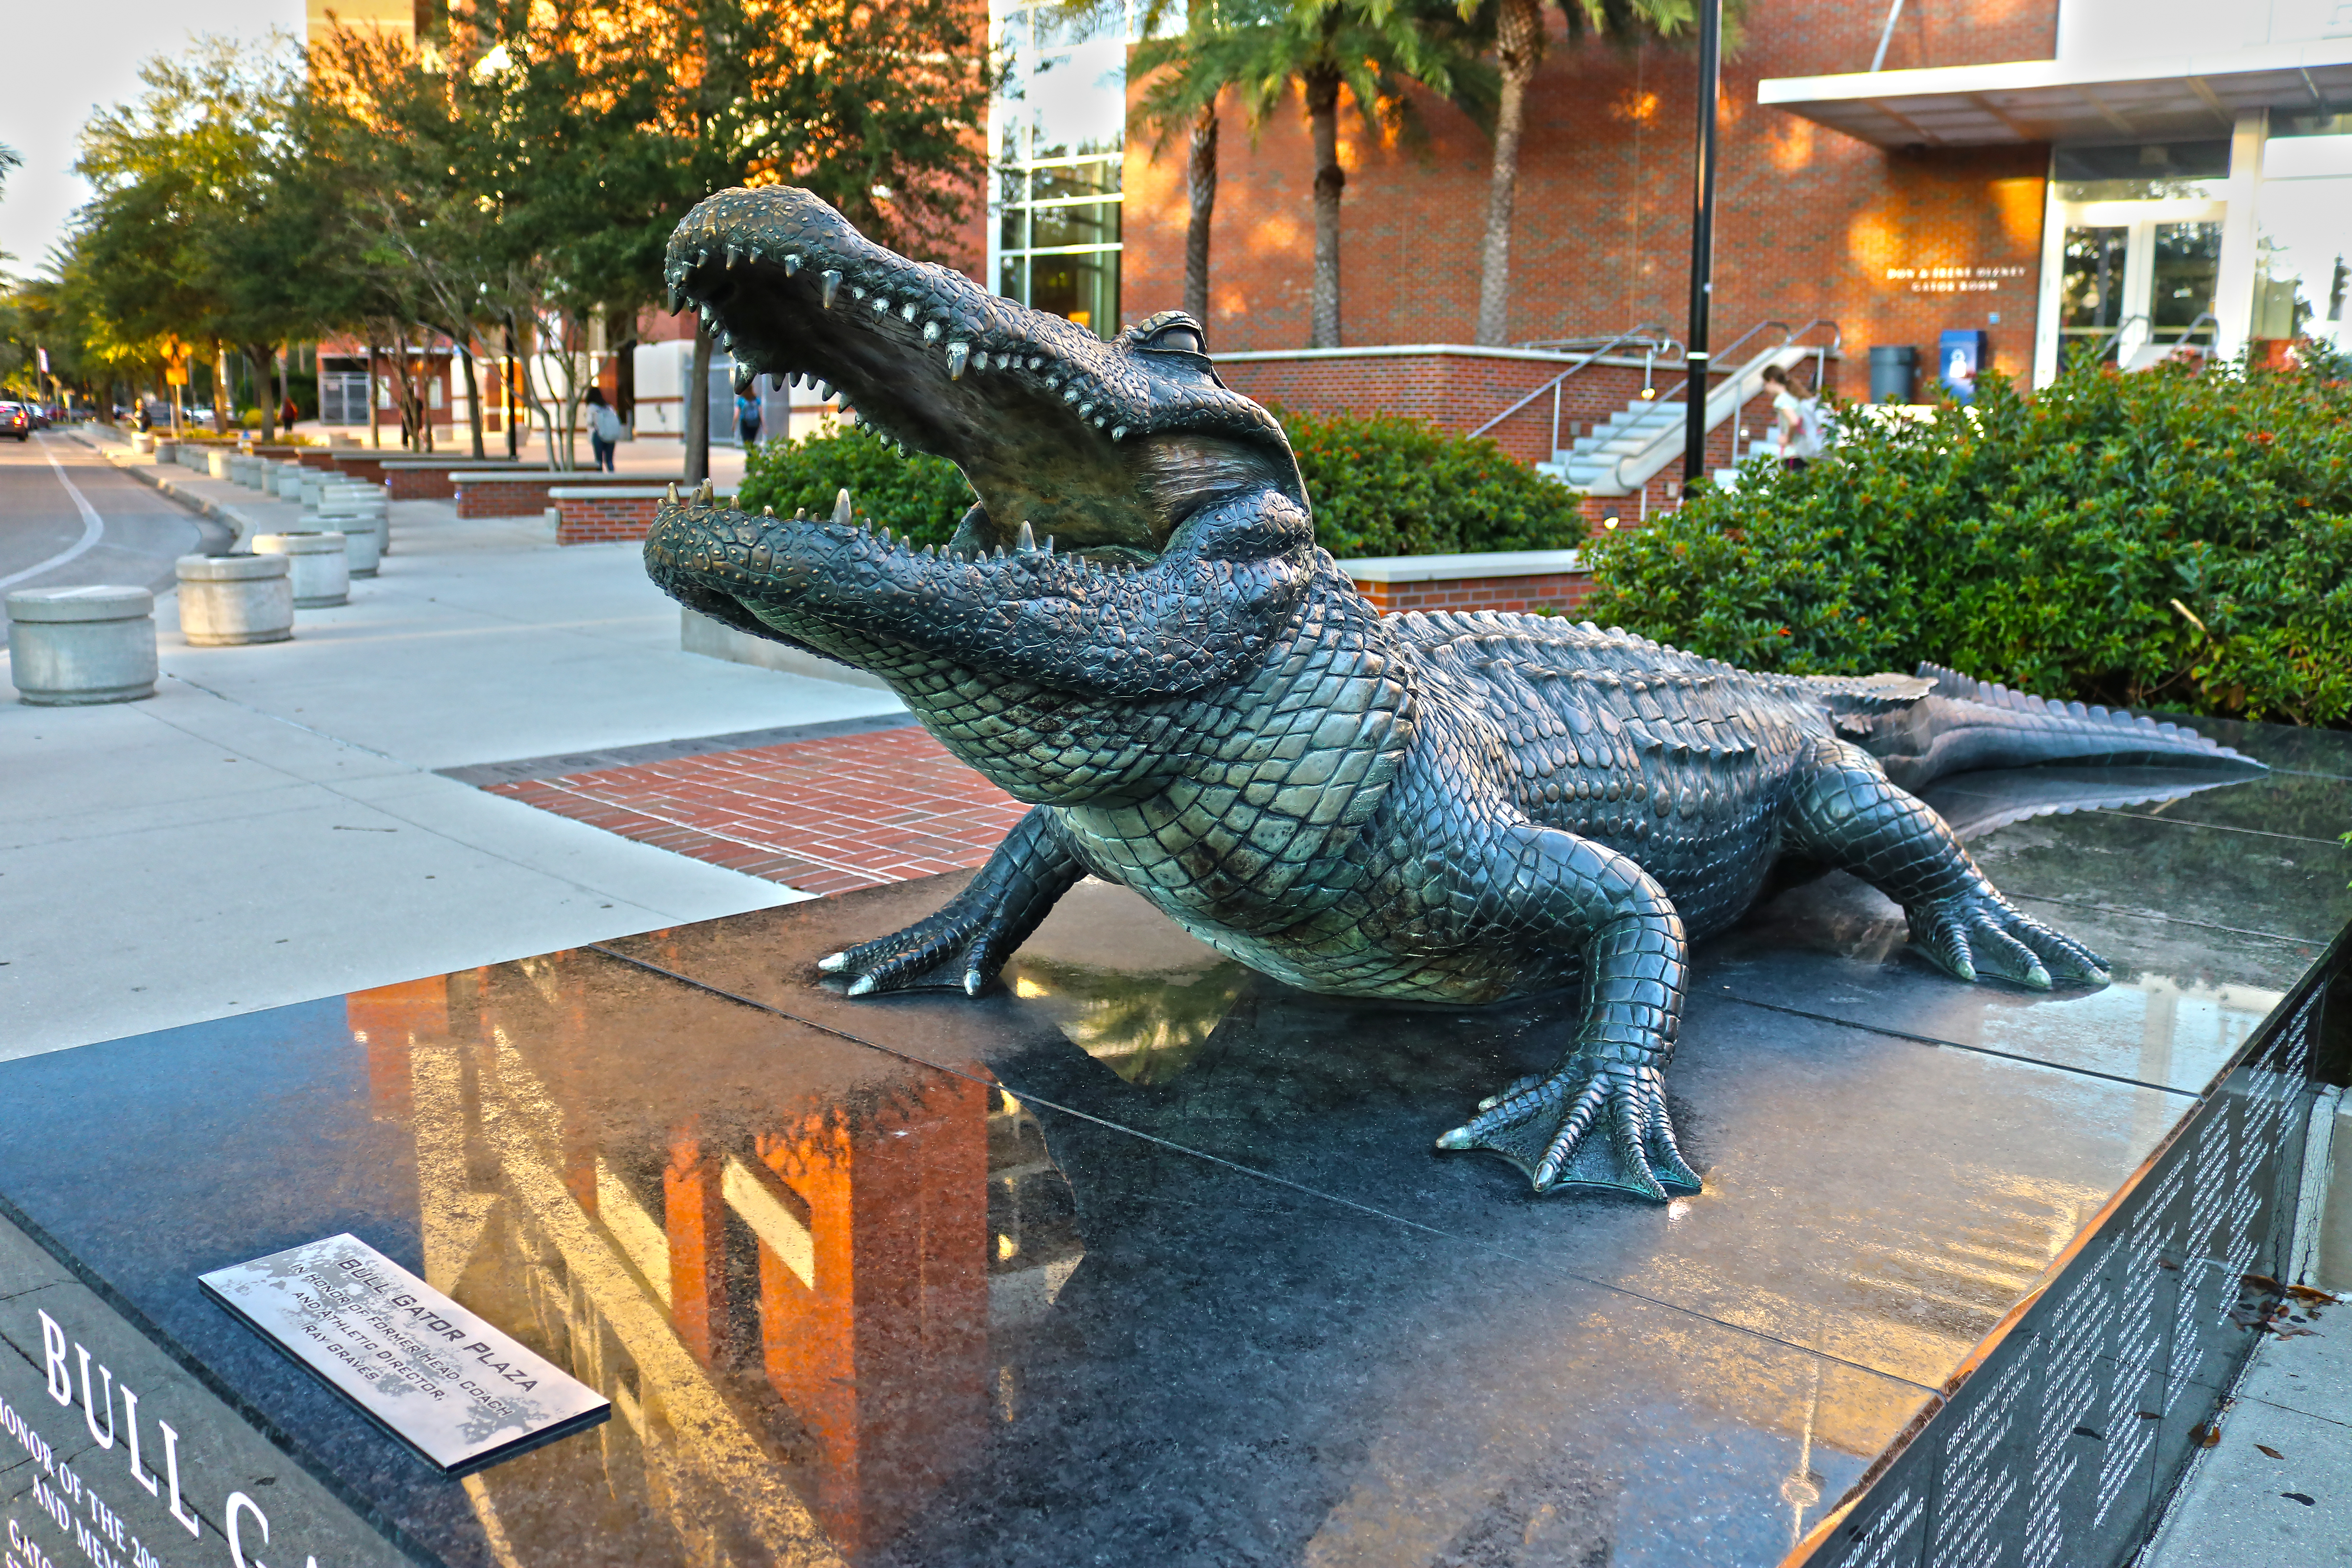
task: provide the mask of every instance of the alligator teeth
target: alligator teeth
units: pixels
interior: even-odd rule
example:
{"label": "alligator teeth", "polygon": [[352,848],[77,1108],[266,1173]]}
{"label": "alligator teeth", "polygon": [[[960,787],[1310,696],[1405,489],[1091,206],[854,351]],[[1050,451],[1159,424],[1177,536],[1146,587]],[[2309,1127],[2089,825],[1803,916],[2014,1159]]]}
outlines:
{"label": "alligator teeth", "polygon": [[1045,553],[1050,556],[1055,552],[1055,536],[1048,535],[1045,540],[1044,545]]}
{"label": "alligator teeth", "polygon": [[754,266],[761,261],[762,253],[756,246],[748,249],[746,253],[746,262]]}
{"label": "alligator teeth", "polygon": [[1032,357],[1028,362],[1028,367],[1033,373],[1043,368],[1045,362],[1041,357]]}
{"label": "alligator teeth", "polygon": [[830,384],[820,378],[813,383],[815,394],[821,402],[831,399],[833,390]]}
{"label": "alligator teeth", "polygon": [[667,486],[666,500],[668,504],[675,505],[679,501],[680,498],[677,484],[672,482]]}
{"label": "alligator teeth", "polygon": [[[950,342],[946,351],[947,363],[951,381],[960,379],[965,369],[968,356],[970,353],[968,344],[961,342]],[[985,359],[984,353],[981,357],[983,369]]]}
{"label": "alligator teeth", "polygon": [[794,516],[794,521],[807,521],[807,510],[803,507],[797,508]]}
{"label": "alligator teeth", "polygon": [[854,300],[864,300],[866,297],[866,291],[861,286],[852,285],[851,289]]}
{"label": "alligator teeth", "polygon": [[1064,392],[1064,402],[1071,404],[1076,403],[1081,395],[1080,390],[1077,386],[1074,385]]}
{"label": "alligator teeth", "polygon": [[1016,550],[1021,552],[1034,552],[1037,547],[1032,525],[1029,521],[1024,520],[1020,525],[1016,542]]}
{"label": "alligator teeth", "polygon": [[772,505],[763,506],[762,516],[772,520],[777,514]]}
{"label": "alligator teeth", "polygon": [[[1045,379],[1045,384],[1050,390],[1059,386],[1059,378],[1055,375],[1047,375]],[[1032,362],[1034,366],[1037,362]]]}
{"label": "alligator teeth", "polygon": [[739,263],[739,253],[736,247],[730,244],[724,248],[724,266],[729,269],[734,268]]}
{"label": "alligator teeth", "polygon": [[892,537],[892,531],[889,526],[886,524],[878,531],[878,536],[881,542],[886,544],[890,543]]}
{"label": "alligator teeth", "polygon": [[788,278],[795,276],[802,263],[802,259],[798,254],[787,253],[783,258],[783,266]]}
{"label": "alligator teeth", "polygon": [[832,306],[842,279],[842,274],[837,270],[827,270],[821,275],[822,284],[822,308],[829,310]]}
{"label": "alligator teeth", "polygon": [[918,310],[916,303],[910,300],[901,306],[902,319],[910,323],[915,320]]}
{"label": "alligator teeth", "polygon": [[834,511],[831,520],[834,525],[845,527],[852,521],[853,507],[851,493],[847,488],[838,489]]}
{"label": "alligator teeth", "polygon": [[924,323],[922,333],[924,340],[927,343],[938,341],[940,334],[940,327],[938,321],[928,321]]}
{"label": "alligator teeth", "polygon": [[1090,415],[1095,405],[1092,401],[1078,404],[1078,411],[1083,418]]}
{"label": "alligator teeth", "polygon": [[1111,436],[1114,441],[1121,440],[1127,433],[1127,427],[1123,426],[1112,427]]}
{"label": "alligator teeth", "polygon": [[1095,426],[1099,429],[1105,426],[1107,423],[1107,416],[1097,416],[1093,421]]}
{"label": "alligator teeth", "polygon": [[871,301],[873,307],[877,314],[887,315],[889,308],[889,302],[886,297],[877,294]]}
{"label": "alligator teeth", "polygon": [[735,369],[732,379],[734,390],[739,396],[748,394],[757,378],[758,373],[748,364],[739,364]]}

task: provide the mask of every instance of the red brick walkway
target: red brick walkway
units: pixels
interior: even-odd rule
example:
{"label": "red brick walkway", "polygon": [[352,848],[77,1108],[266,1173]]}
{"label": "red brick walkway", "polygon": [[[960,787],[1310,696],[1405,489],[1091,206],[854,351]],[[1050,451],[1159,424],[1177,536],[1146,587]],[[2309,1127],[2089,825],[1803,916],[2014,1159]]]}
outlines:
{"label": "red brick walkway", "polygon": [[490,791],[635,839],[814,893],[834,893],[979,865],[1026,810],[945,752],[927,732],[910,728],[841,736],[494,785]]}

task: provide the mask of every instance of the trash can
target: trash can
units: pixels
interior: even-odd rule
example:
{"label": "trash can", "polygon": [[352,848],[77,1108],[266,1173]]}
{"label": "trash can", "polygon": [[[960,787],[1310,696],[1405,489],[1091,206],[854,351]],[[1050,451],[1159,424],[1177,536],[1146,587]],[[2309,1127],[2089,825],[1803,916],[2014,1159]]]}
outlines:
{"label": "trash can", "polygon": [[1869,349],[1870,378],[1869,392],[1871,403],[1911,404],[1916,401],[1915,392],[1917,369],[1917,349],[1912,345],[1874,346]]}

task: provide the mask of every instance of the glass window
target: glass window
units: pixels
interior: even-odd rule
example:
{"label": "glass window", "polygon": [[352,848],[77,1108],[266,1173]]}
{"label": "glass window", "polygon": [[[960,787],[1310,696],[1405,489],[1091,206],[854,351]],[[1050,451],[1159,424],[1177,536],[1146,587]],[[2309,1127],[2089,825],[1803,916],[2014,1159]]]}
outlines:
{"label": "glass window", "polygon": [[2222,225],[2216,221],[2154,225],[2154,247],[2149,314],[2153,330],[2171,341],[2188,330],[2185,341],[2213,342],[2219,327],[2211,319],[2219,272]]}
{"label": "glass window", "polygon": [[2252,338],[2281,339],[2306,336],[2341,347],[2352,341],[2347,333],[2347,274],[2352,274],[2352,177],[2264,180],[2260,197]]}
{"label": "glass window", "polygon": [[2224,195],[2230,161],[2230,142],[2222,140],[2170,143],[2131,143],[2100,146],[2065,145],[2054,151],[2053,172],[2062,201],[2147,200],[2175,198],[2221,199]]}
{"label": "glass window", "polygon": [[2062,349],[2075,343],[2099,339],[2105,355],[2113,356],[2118,341],[2115,331],[2122,322],[2128,229],[2124,226],[2068,227],[2064,240],[2060,331]]}
{"label": "glass window", "polygon": [[1108,337],[1118,331],[1126,52],[1134,36],[1133,16],[1116,14],[1073,16],[1055,0],[998,0],[999,39],[1007,73],[995,108],[1000,169],[996,182],[995,268],[1001,293],[1035,308],[1064,315]]}

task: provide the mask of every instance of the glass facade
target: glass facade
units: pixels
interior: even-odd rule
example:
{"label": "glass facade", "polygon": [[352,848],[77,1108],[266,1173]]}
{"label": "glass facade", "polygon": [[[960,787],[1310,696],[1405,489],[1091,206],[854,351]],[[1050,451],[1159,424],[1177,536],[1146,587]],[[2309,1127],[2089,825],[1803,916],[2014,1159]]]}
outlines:
{"label": "glass facade", "polygon": [[2264,154],[2259,216],[2253,312],[2250,336],[2257,341],[2308,337],[2344,348],[2352,258],[2352,115],[2274,117]]}
{"label": "glass facade", "polygon": [[1133,11],[1076,20],[1064,15],[1057,0],[1009,4],[999,0],[993,20],[1007,74],[991,117],[997,163],[992,203],[991,266],[1000,293],[1034,308],[1061,315],[1108,338],[1118,331],[1126,51],[1133,34]]}

